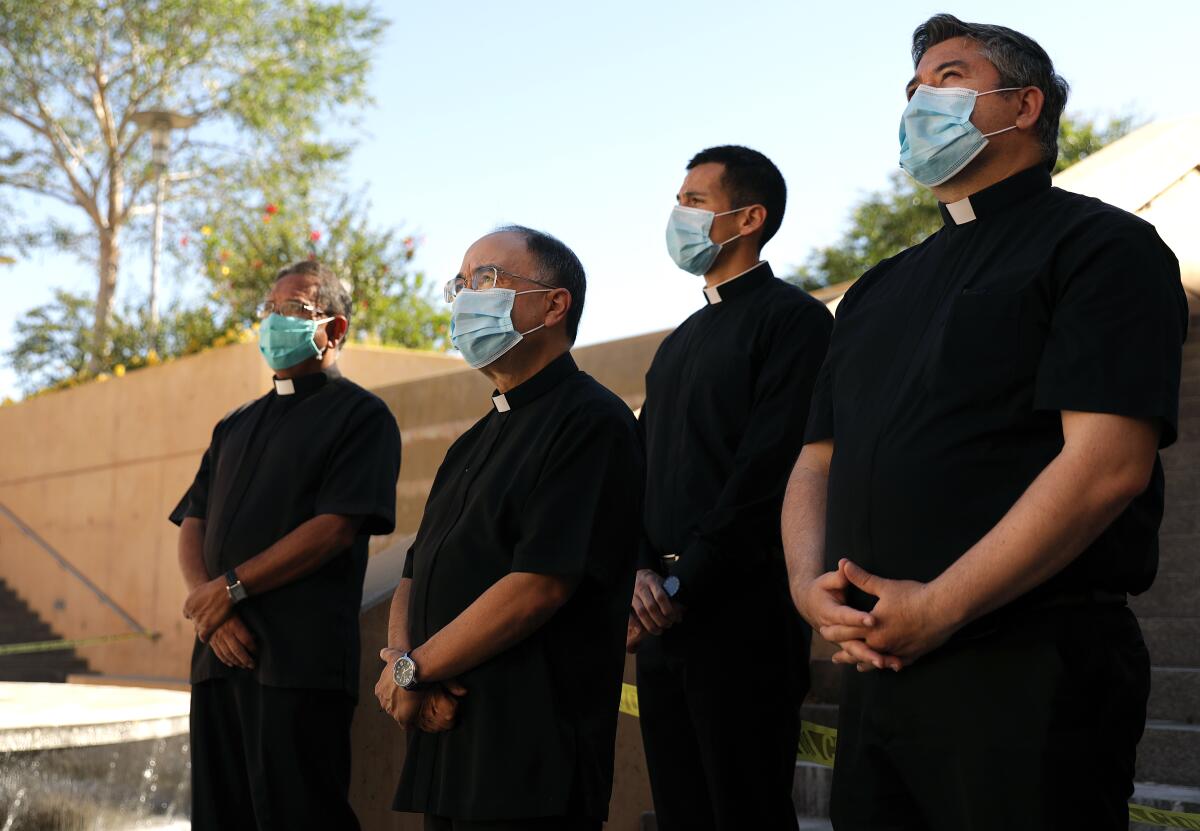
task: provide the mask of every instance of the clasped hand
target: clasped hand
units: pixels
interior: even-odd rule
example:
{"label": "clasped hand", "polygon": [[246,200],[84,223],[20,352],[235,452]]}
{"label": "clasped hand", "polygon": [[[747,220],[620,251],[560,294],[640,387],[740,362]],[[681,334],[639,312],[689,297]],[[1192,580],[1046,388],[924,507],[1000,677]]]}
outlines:
{"label": "clasped hand", "polygon": [[457,722],[457,713],[461,698],[467,695],[467,689],[459,682],[450,680],[419,690],[406,690],[395,683],[393,669],[395,661],[404,654],[400,649],[383,648],[379,654],[385,664],[375,687],[375,693],[382,709],[387,713],[405,730],[416,728],[426,732],[441,732],[451,729]]}
{"label": "clasped hand", "polygon": [[[842,558],[836,571],[825,573],[807,585],[798,603],[802,615],[824,639],[839,646],[832,659],[835,663],[855,664],[860,671],[879,669],[901,670],[946,641],[955,628],[933,599],[929,583],[907,580],[894,580],[876,576]],[[846,605],[845,592],[851,585],[879,599],[870,613],[862,612]]]}
{"label": "clasped hand", "polygon": [[199,585],[189,593],[183,608],[183,615],[193,622],[197,636],[203,642],[208,642],[209,637],[233,614],[233,603],[229,596],[225,578],[222,576]]}

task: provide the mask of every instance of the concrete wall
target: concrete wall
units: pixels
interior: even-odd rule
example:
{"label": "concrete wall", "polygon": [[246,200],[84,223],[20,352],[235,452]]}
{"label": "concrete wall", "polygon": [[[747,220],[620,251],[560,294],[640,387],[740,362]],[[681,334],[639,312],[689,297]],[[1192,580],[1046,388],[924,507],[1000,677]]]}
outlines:
{"label": "concrete wall", "polygon": [[[186,678],[193,631],[180,614],[185,595],[175,559],[177,531],[165,518],[191,481],[215,423],[232,408],[269,390],[270,374],[253,343],[241,343],[108,380],[36,398],[0,409],[0,500],[145,626],[164,635],[157,643],[134,641],[90,649],[83,654],[93,669],[108,674]],[[47,623],[68,639],[127,631],[124,623],[6,519],[0,516],[0,575]],[[462,370],[462,360],[442,354],[348,346],[341,361],[344,374],[367,387]]]}

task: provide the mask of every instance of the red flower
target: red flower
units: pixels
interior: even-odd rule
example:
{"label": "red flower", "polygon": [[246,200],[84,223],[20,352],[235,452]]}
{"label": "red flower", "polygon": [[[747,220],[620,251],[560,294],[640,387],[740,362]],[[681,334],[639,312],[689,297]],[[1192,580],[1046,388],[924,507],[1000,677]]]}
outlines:
{"label": "red flower", "polygon": [[320,240],[321,234],[319,230],[311,230],[309,236],[310,241],[315,242]]}
{"label": "red flower", "polygon": [[180,242],[181,246],[186,247],[189,243],[189,236],[185,235],[181,237]]}
{"label": "red flower", "polygon": [[277,213],[278,209],[276,205],[272,203],[268,203],[265,208],[265,212],[269,215],[273,215]]}

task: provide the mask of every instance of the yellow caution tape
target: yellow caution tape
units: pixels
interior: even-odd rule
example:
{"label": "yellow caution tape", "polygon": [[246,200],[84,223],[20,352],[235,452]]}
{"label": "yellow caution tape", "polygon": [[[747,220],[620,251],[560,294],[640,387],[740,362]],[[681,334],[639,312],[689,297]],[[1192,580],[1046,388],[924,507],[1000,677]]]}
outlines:
{"label": "yellow caution tape", "polygon": [[[833,767],[837,735],[837,729],[802,720],[797,759],[827,767]],[[1156,808],[1129,803],[1129,821],[1154,826],[1200,831],[1200,814],[1161,810]],[[619,708],[621,712],[637,718],[639,713],[637,689],[634,685],[623,683]]]}
{"label": "yellow caution tape", "polygon": [[120,634],[81,639],[67,640],[63,639],[57,640],[11,644],[0,644],[0,656],[64,650],[101,645],[127,640],[141,638],[155,640],[159,637],[159,633],[143,632],[133,632]]}

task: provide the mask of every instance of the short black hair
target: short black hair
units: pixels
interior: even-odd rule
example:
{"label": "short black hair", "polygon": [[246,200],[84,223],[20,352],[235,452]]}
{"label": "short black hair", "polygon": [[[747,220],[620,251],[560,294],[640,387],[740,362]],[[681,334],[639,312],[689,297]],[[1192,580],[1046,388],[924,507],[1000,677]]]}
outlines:
{"label": "short black hair", "polygon": [[915,68],[929,47],[956,37],[965,37],[977,43],[983,56],[997,68],[1002,88],[1035,86],[1043,92],[1044,102],[1036,127],[1045,165],[1052,172],[1057,164],[1059,122],[1066,105],[1069,89],[1067,81],[1056,73],[1050,57],[1036,41],[1020,32],[998,25],[963,22],[951,14],[936,14],[917,27],[912,36],[912,57]]}
{"label": "short black hair", "polygon": [[786,183],[780,171],[770,159],[758,151],[739,145],[725,145],[706,149],[695,155],[687,165],[687,171],[705,163],[718,163],[724,165],[721,182],[732,202],[731,208],[738,208],[756,204],[764,205],[767,213],[759,243],[759,250],[774,236],[781,226],[786,206]]}
{"label": "short black hair", "polygon": [[533,257],[540,271],[539,279],[546,279],[555,286],[566,289],[571,297],[571,305],[566,318],[566,333],[570,342],[574,345],[585,302],[586,286],[585,270],[575,253],[559,239],[547,233],[519,225],[508,225],[496,229],[496,233],[515,233],[522,236],[527,250]]}

